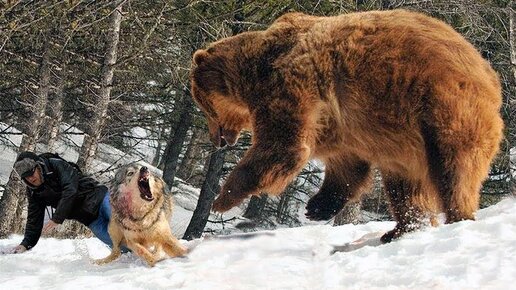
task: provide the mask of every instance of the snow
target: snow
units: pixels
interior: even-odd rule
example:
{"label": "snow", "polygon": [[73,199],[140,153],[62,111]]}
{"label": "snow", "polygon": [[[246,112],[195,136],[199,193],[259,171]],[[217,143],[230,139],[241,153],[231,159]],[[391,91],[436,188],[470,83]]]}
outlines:
{"label": "snow", "polygon": [[[318,225],[256,233],[251,235],[211,236],[189,242],[180,241],[192,250],[187,257],[170,259],[159,262],[154,268],[148,267],[142,260],[130,253],[107,265],[99,266],[92,263],[92,259],[103,258],[110,250],[94,238],[73,240],[44,238],[30,251],[20,254],[10,254],[0,255],[0,284],[3,289],[233,289],[437,289],[511,289],[516,279],[516,198],[506,198],[499,203],[476,212],[477,221],[465,221],[423,230],[409,234],[394,242],[374,247],[366,246],[347,252],[330,253],[334,245],[342,245],[364,237],[373,244],[379,233],[392,229],[394,222],[372,222],[360,225],[345,225],[337,227]],[[0,250],[7,250],[19,243],[23,237],[15,235],[0,241]],[[176,213],[171,220],[179,219],[182,213]]]}

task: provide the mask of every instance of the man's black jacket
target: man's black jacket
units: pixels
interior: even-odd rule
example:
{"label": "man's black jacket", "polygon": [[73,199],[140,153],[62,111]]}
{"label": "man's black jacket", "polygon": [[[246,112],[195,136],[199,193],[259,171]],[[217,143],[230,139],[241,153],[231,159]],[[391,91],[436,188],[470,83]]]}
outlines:
{"label": "man's black jacket", "polygon": [[85,177],[66,161],[55,158],[40,158],[39,162],[44,180],[42,185],[35,189],[27,188],[28,200],[28,215],[24,238],[21,244],[29,249],[35,246],[40,237],[44,221],[45,210],[46,206],[50,206],[56,209],[51,219],[60,225],[65,219],[74,219],[86,225],[88,225],[97,218],[100,205],[108,190],[106,186],[100,184],[94,179],[90,177]]}

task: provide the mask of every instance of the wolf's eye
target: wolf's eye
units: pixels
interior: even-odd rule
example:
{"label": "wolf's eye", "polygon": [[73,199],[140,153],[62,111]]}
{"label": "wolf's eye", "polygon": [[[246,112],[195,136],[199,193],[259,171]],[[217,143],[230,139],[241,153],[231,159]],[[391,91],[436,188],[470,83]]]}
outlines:
{"label": "wolf's eye", "polygon": [[127,173],[128,178],[129,177],[133,175],[135,173],[131,171],[130,171],[128,172]]}

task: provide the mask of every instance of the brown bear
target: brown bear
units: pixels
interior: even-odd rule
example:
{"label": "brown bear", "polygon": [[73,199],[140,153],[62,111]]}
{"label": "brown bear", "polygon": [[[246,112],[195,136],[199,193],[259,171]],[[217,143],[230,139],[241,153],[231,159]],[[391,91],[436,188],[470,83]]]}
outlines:
{"label": "brown bear", "polygon": [[251,130],[254,144],[227,178],[213,206],[214,211],[224,212],[239,204],[248,196],[263,193],[280,194],[312,157],[322,160],[325,165],[325,177],[319,192],[308,201],[306,216],[314,220],[329,219],[338,213],[347,202],[358,199],[366,186],[370,184],[371,168],[375,167],[381,170],[392,213],[397,222],[396,227],[382,237],[382,242],[388,242],[407,232],[418,228],[427,216],[444,210],[447,223],[473,218],[479,204],[479,191],[502,139],[503,123],[499,113],[501,102],[501,89],[498,76],[472,45],[445,23],[422,14],[401,10],[353,13],[331,17],[317,17],[296,13],[286,14],[274,22],[267,30],[242,33],[216,42],[194,53],[191,75],[192,96],[207,117],[211,139],[216,146],[235,145],[241,130]]}

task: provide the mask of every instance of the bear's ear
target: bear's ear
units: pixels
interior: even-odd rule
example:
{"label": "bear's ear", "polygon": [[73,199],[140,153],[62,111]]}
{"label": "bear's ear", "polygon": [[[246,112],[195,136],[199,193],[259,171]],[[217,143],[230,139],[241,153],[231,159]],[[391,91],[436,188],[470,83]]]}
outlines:
{"label": "bear's ear", "polygon": [[193,60],[196,65],[200,65],[202,63],[209,57],[209,53],[206,50],[200,49],[196,51],[193,56]]}

